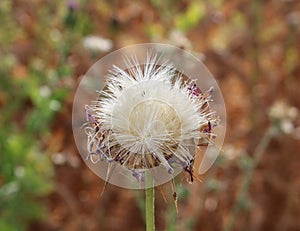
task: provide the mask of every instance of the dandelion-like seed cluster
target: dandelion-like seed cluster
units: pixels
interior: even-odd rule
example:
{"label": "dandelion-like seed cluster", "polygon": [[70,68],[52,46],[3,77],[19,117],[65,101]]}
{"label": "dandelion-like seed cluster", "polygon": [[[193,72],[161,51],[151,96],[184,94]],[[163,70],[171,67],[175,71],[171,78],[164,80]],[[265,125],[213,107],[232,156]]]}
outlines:
{"label": "dandelion-like seed cluster", "polygon": [[87,159],[93,162],[101,161],[116,162],[132,172],[133,176],[139,181],[143,180],[143,171],[163,165],[170,175],[174,173],[174,165],[179,166],[188,173],[193,181],[193,167],[195,147],[207,145],[213,141],[213,127],[218,125],[219,119],[210,108],[211,95],[212,89],[202,92],[195,81],[188,79],[171,64],[167,62],[158,65],[160,57],[154,53],[148,52],[144,64],[140,65],[136,57],[124,58],[127,69],[122,69],[114,65],[108,74],[105,88],[99,92],[99,98],[85,107],[87,118],[85,132],[87,136],[87,148],[88,152]]}

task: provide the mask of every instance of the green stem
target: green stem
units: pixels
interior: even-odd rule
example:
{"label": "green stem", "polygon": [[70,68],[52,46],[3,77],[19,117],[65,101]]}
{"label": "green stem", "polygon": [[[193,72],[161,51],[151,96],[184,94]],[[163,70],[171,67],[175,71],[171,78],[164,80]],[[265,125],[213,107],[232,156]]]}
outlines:
{"label": "green stem", "polygon": [[[259,39],[260,29],[262,22],[262,4],[260,0],[253,0],[250,5],[251,19],[250,17],[252,39],[253,40],[253,44],[249,51],[251,61],[253,64],[252,71],[250,95],[252,104],[251,103],[252,109],[253,110],[257,110],[259,104],[257,96],[257,89],[256,87],[259,81],[259,78],[261,73],[259,61],[260,49],[260,41]],[[252,131],[256,131],[258,126],[259,126],[258,122],[258,114],[256,113],[250,113],[250,118],[252,125]]]}
{"label": "green stem", "polygon": [[229,216],[229,219],[227,224],[224,230],[229,231],[233,230],[234,223],[237,219],[237,217],[243,205],[243,201],[247,198],[249,189],[251,185],[252,175],[255,169],[259,163],[262,157],[268,146],[275,134],[274,128],[273,127],[269,127],[267,131],[265,133],[257,147],[256,147],[252,161],[253,161],[251,167],[249,168],[244,176],[242,181],[240,190],[238,194],[236,202]]}
{"label": "green stem", "polygon": [[146,231],[155,231],[155,223],[154,214],[154,210],[155,194],[153,184],[153,180],[151,176],[147,175],[146,181],[147,179],[147,186],[150,188],[145,189],[146,193]]}

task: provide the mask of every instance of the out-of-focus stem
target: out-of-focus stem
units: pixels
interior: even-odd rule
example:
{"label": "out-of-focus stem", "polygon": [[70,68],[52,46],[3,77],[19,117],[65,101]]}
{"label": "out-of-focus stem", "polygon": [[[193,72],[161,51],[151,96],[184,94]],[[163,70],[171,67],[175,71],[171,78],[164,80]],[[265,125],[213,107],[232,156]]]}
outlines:
{"label": "out-of-focus stem", "polygon": [[[251,23],[252,25],[251,30],[252,44],[253,44],[249,53],[250,54],[250,58],[253,65],[252,70],[251,79],[250,83],[251,83],[250,95],[252,104],[252,111],[254,108],[254,110],[258,108],[257,101],[258,103],[257,96],[257,91],[256,86],[259,80],[260,73],[259,58],[260,49],[259,42],[260,28],[262,21],[261,8],[262,8],[260,0],[255,0],[251,2]],[[252,130],[255,131],[258,125],[258,117],[256,113],[250,113],[252,125]]]}
{"label": "out-of-focus stem", "polygon": [[254,171],[261,159],[263,154],[264,153],[275,134],[274,127],[269,127],[262,138],[260,142],[256,148],[254,153],[252,165],[251,166],[247,171],[242,181],[241,187],[235,204],[234,207],[229,216],[229,219],[227,225],[224,230],[227,231],[231,231],[233,228],[234,223],[239,212],[242,206],[244,200],[247,198],[249,189],[251,183],[252,175]]}

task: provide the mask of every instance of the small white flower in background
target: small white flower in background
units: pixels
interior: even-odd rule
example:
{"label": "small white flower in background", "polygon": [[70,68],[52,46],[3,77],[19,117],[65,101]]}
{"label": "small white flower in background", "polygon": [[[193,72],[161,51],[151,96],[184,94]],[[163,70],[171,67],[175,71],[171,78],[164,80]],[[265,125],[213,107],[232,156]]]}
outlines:
{"label": "small white flower in background", "polygon": [[113,47],[113,44],[111,40],[109,39],[104,38],[99,36],[90,35],[90,36],[85,37],[82,42],[84,48],[91,51],[98,52],[106,52],[110,51]]}
{"label": "small white flower in background", "polygon": [[63,153],[56,153],[52,155],[51,158],[52,162],[57,165],[61,165],[65,164],[66,160],[67,162],[66,157],[67,156]]}
{"label": "small white flower in background", "polygon": [[293,123],[297,117],[299,112],[297,108],[289,105],[286,102],[282,101],[276,101],[271,107],[269,113],[271,120],[278,124],[281,131],[287,134],[291,134],[294,131],[295,127]]}
{"label": "small white flower in background", "polygon": [[87,149],[88,153],[87,159],[93,162],[104,160],[111,162],[118,162],[127,169],[132,171],[132,175],[139,181],[143,181],[143,171],[162,165],[170,174],[174,173],[172,165],[176,164],[191,175],[189,180],[193,181],[193,171],[194,153],[189,149],[196,145],[207,145],[213,141],[212,129],[220,122],[214,112],[210,110],[209,105],[212,89],[202,92],[195,82],[184,78],[171,63],[158,64],[159,57],[153,53],[148,53],[145,64],[141,66],[136,58],[125,58],[127,69],[121,69],[114,65],[107,78],[106,87],[100,92],[97,100],[86,106],[87,125],[85,129],[88,139]]}
{"label": "small white flower in background", "polygon": [[[187,50],[191,52],[192,48],[192,44],[191,42],[182,31],[175,29],[171,31],[169,35],[169,41],[167,41],[175,46],[179,47],[185,50]],[[192,52],[199,60],[203,62],[205,59],[206,58],[204,54],[203,53],[193,52]]]}
{"label": "small white flower in background", "polygon": [[46,98],[50,96],[52,92],[51,91],[51,90],[48,86],[44,85],[39,88],[39,92],[41,97]]}
{"label": "small white flower in background", "polygon": [[287,21],[292,25],[294,26],[298,26],[300,23],[300,12],[298,11],[294,11],[290,13],[289,13],[287,17]]}
{"label": "small white flower in background", "polygon": [[192,46],[191,42],[190,41],[185,35],[182,31],[178,30],[175,29],[170,32],[169,37],[170,43],[178,47],[180,47],[186,50],[191,50]]}
{"label": "small white flower in background", "polygon": [[225,157],[229,160],[234,160],[238,158],[242,155],[243,151],[242,149],[230,144],[224,145],[224,149],[223,147],[224,152],[223,152]]}
{"label": "small white flower in background", "polygon": [[61,107],[61,103],[57,100],[51,100],[49,104],[49,108],[54,111],[58,111]]}
{"label": "small white flower in background", "polygon": [[17,166],[14,170],[15,176],[18,178],[23,178],[25,174],[25,170],[23,166]]}

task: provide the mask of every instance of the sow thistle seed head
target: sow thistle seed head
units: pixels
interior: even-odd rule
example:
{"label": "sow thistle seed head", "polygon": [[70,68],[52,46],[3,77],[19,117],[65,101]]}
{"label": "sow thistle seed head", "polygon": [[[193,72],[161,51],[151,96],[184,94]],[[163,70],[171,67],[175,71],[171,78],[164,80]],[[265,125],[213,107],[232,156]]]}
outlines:
{"label": "sow thistle seed head", "polygon": [[117,162],[132,172],[133,176],[141,181],[143,171],[162,165],[171,175],[174,171],[173,164],[179,165],[190,174],[192,180],[193,172],[194,150],[190,151],[197,145],[206,145],[212,141],[212,128],[218,124],[218,119],[214,112],[210,110],[211,93],[212,89],[202,92],[195,83],[184,76],[170,63],[158,64],[159,57],[155,54],[148,52],[145,64],[139,65],[137,58],[125,58],[126,70],[114,65],[107,77],[106,87],[100,92],[97,100],[92,102],[90,106],[86,106],[87,122],[85,132],[88,137],[88,159],[95,162],[102,160],[110,162]]}

